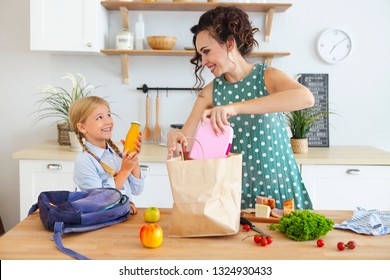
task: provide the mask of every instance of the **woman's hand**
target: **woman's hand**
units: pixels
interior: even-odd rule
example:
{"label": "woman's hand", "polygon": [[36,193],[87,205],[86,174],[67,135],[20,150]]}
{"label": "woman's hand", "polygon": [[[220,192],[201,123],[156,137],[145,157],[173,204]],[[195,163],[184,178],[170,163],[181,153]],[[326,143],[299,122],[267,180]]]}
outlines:
{"label": "woman's hand", "polygon": [[187,147],[188,143],[184,134],[181,129],[173,129],[168,133],[167,140],[168,155],[168,159],[172,158],[173,156],[177,154],[177,144],[183,145],[181,146],[185,148]]}
{"label": "woman's hand", "polygon": [[227,105],[223,106],[220,106],[214,107],[210,109],[204,110],[201,117],[201,121],[203,121],[208,117],[210,118],[211,124],[216,134],[219,135],[220,131],[222,131],[222,133],[225,133],[225,129],[224,125],[229,125],[231,124],[227,121],[229,117],[237,115],[237,113],[234,109],[233,105]]}

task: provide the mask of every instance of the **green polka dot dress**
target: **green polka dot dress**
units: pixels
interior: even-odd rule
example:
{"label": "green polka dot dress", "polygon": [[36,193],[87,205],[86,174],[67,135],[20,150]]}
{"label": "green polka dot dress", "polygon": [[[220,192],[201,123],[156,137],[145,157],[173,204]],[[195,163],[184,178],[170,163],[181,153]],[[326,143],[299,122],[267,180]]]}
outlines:
{"label": "green polka dot dress", "polygon": [[[269,113],[271,114],[247,115],[237,115],[228,119],[234,130],[234,137],[231,152],[236,153],[242,153],[243,157],[242,192],[241,208],[254,208],[256,196],[265,196],[275,198],[276,208],[283,209],[283,201],[294,197],[295,209],[312,209],[312,203],[302,180],[290,143],[284,113]],[[214,79],[213,86],[213,106],[219,106],[263,97],[268,95],[264,80],[264,71],[267,66],[263,64],[256,64],[252,71],[248,76],[236,83],[227,83],[223,76]]]}

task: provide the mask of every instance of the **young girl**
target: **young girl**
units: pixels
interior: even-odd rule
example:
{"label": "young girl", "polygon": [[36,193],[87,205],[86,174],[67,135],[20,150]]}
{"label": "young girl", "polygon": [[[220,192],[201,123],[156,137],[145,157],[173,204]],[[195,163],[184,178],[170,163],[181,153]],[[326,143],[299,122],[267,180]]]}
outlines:
{"label": "young girl", "polygon": [[[96,96],[87,96],[76,101],[70,106],[69,117],[72,128],[78,137],[80,143],[83,148],[83,152],[78,155],[75,161],[74,180],[81,190],[103,187],[104,188],[116,188],[129,197],[132,202],[132,195],[138,195],[144,190],[144,179],[145,175],[138,164],[138,156],[142,146],[141,133],[138,138],[136,151],[129,154],[125,150],[123,154],[111,139],[114,123],[108,102],[101,98]],[[134,214],[136,211],[136,207],[132,206]]]}

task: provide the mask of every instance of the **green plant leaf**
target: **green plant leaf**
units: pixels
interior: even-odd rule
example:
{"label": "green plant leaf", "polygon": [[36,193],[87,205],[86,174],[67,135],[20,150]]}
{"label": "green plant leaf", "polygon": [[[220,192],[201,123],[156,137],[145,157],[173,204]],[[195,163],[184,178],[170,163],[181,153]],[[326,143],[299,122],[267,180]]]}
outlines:
{"label": "green plant leaf", "polygon": [[330,112],[321,112],[319,106],[315,106],[310,108],[294,111],[286,113],[286,119],[289,126],[291,130],[292,136],[294,138],[306,138],[308,133],[310,129],[316,121],[326,115],[331,114]]}
{"label": "green plant leaf", "polygon": [[69,79],[72,85],[70,90],[66,90],[65,88],[61,87],[57,87],[50,85],[44,85],[40,87],[41,92],[38,93],[40,96],[36,103],[38,105],[38,109],[34,113],[38,115],[35,120],[34,124],[44,119],[49,118],[53,118],[54,120],[67,122],[69,124],[68,114],[71,104],[75,101],[86,96],[92,95],[94,91],[95,87],[86,83],[85,77],[80,74],[77,74],[77,78],[73,75],[67,72],[63,79]]}

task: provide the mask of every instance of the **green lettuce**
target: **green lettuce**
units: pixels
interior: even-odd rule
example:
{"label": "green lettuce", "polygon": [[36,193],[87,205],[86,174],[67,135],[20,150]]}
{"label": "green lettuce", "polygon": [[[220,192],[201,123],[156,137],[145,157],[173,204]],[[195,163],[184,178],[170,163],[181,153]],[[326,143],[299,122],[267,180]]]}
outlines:
{"label": "green lettuce", "polygon": [[309,210],[295,210],[290,213],[285,215],[279,219],[279,224],[272,224],[268,227],[272,230],[279,230],[291,239],[298,241],[302,241],[313,240],[317,239],[326,234],[333,229],[334,222],[328,218],[320,214],[315,213]]}

